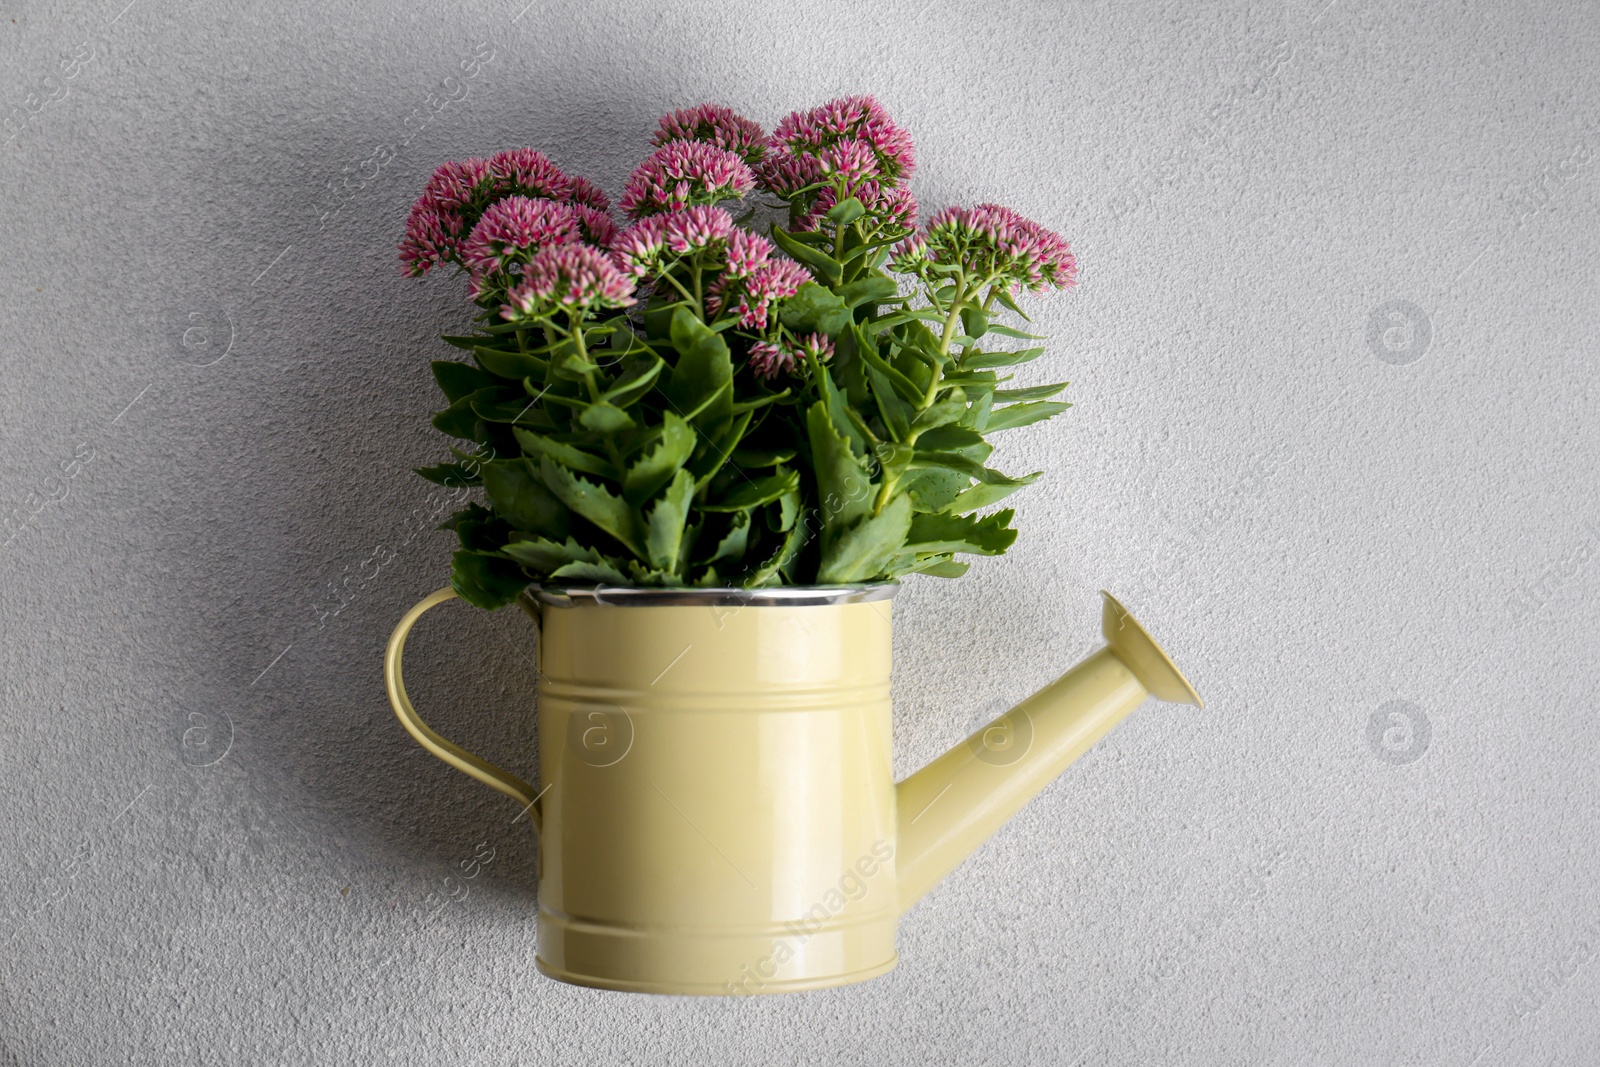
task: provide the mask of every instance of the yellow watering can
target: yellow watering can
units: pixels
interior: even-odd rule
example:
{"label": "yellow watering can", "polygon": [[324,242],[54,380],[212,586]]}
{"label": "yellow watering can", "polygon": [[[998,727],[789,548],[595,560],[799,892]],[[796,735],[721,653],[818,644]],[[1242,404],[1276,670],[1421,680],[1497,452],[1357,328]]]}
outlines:
{"label": "yellow watering can", "polygon": [[540,621],[538,699],[541,790],[443,739],[420,719],[405,692],[400,666],[406,635],[424,611],[456,595],[445,588],[408,611],[389,640],[385,668],[389,696],[402,725],[432,754],[523,804],[539,831],[538,969],[561,981],[607,989],[670,994],[759,994],[837,986],[881,975],[896,966],[895,933],[899,917],[1032,797],[1149,696],[1199,706],[1200,698],[1159,647],[1113,597],[1104,593],[1103,632],[1107,644],[1050,685],[897,785],[891,772],[891,601],[897,585],[840,588],[776,588],[763,590],[535,589],[524,595],[525,607]]}

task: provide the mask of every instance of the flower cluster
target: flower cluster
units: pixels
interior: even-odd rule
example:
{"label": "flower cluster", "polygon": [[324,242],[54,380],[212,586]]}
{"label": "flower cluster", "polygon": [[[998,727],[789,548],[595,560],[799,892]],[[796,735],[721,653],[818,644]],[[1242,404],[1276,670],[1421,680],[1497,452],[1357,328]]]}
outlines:
{"label": "flower cluster", "polygon": [[782,121],[772,135],[759,175],[763,188],[790,202],[792,228],[814,231],[827,211],[850,196],[858,200],[878,229],[893,238],[915,227],[917,204],[903,184],[915,169],[915,154],[910,134],[895,124],[881,105],[870,95],[838,99],[808,111],[796,111]]}
{"label": "flower cluster", "polygon": [[677,140],[662,145],[633,172],[626,185],[620,204],[622,211],[634,218],[681,210],[694,205],[711,205],[723,200],[742,198],[755,186],[755,176],[743,158],[736,152],[701,142]]}
{"label": "flower cluster", "polygon": [[997,285],[1009,293],[1019,286],[1039,293],[1049,288],[1066,289],[1076,284],[1077,263],[1066,239],[1009,208],[994,204],[981,204],[971,208],[953,207],[940,211],[930,221],[926,229],[904,240],[894,251],[893,269],[924,278],[958,268],[971,278],[974,285]]}
{"label": "flower cluster", "polygon": [[770,380],[782,373],[793,373],[809,359],[819,362],[829,359],[834,354],[834,342],[825,335],[811,333],[799,339],[787,339],[771,342],[759,342],[751,347],[749,361],[752,371],[760,378]]}
{"label": "flower cluster", "polygon": [[[553,242],[550,227],[555,216],[548,213],[535,224],[527,213],[529,203],[568,207],[568,236],[562,240],[583,240],[603,246],[614,236],[615,227],[608,214],[611,203],[601,190],[587,179],[568,176],[539,151],[524,148],[502,151],[487,159],[472,159],[445,163],[435,171],[412,208],[399,250],[403,274],[420,277],[440,263],[454,263],[473,274],[473,298],[494,288],[486,283],[485,272],[503,271],[512,260],[524,261],[537,250],[519,235],[536,232],[538,246]],[[509,209],[479,240],[478,226],[490,212],[509,200],[521,200],[523,205]]]}
{"label": "flower cluster", "polygon": [[707,103],[692,108],[676,110],[661,118],[658,129],[653,138],[653,145],[663,146],[673,141],[699,142],[737,153],[747,164],[754,165],[765,155],[767,136],[761,126],[724,106]]}
{"label": "flower cluster", "polygon": [[737,318],[739,325],[747,329],[762,330],[769,326],[769,313],[774,303],[794,296],[802,285],[813,279],[804,267],[792,260],[776,259],[767,261],[742,278],[725,273],[711,286],[706,299],[706,311],[714,316],[725,312]]}
{"label": "flower cluster", "polygon": [[558,309],[573,312],[625,307],[634,303],[632,280],[618,268],[611,258],[583,244],[565,244],[548,247],[532,257],[523,272],[521,282],[507,293],[501,317],[509,321],[546,317]]}

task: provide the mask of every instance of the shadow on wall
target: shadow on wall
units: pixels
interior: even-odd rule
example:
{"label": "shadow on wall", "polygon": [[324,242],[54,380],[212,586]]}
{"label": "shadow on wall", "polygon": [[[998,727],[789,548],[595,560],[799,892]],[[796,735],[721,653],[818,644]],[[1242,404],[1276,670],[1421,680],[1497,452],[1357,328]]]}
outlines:
{"label": "shadow on wall", "polygon": [[[471,309],[460,278],[401,279],[394,251],[410,204],[438,162],[527,142],[575,174],[600,174],[614,201],[621,192],[601,160],[587,160],[584,144],[636,144],[641,158],[658,109],[646,94],[637,98],[651,116],[617,115],[602,100],[543,100],[535,133],[488,105],[468,114],[445,156],[419,142],[383,181],[323,230],[305,211],[328,168],[309,156],[307,131],[263,126],[247,141],[231,129],[205,180],[262,188],[295,245],[241,293],[235,349],[212,369],[218,397],[157,432],[211,444],[181,449],[178,499],[160,514],[154,570],[191,575],[190,608],[174,613],[172,640],[189,667],[169,673],[184,689],[172,694],[178,773],[201,782],[183,789],[178,804],[206,803],[219,818],[247,822],[230,848],[260,848],[273,864],[321,865],[336,886],[369,882],[375,892],[432,899],[469,889],[503,898],[509,913],[525,916],[534,896],[535,837],[515,804],[438,762],[406,735],[388,706],[380,668],[388,632],[411,603],[446,583],[454,535],[433,529],[459,503],[409,471],[444,459],[447,441],[427,421],[442,406],[427,363],[460,355],[437,340],[438,334],[465,330]],[[407,651],[408,688],[421,713],[445,736],[533,781],[536,777],[534,627],[516,608],[490,614],[457,602],[433,612],[414,630]],[[241,237],[220,214],[194,222],[237,244],[270,247],[265,236]]]}

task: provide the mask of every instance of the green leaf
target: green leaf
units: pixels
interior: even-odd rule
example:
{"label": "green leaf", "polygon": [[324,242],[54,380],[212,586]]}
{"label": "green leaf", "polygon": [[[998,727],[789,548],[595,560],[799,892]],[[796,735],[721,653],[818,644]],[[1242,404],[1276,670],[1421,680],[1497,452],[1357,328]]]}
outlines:
{"label": "green leaf", "polygon": [[693,453],[698,437],[694,430],[682,419],[672,412],[666,412],[660,442],[629,466],[623,481],[624,497],[635,506],[640,506],[671,480]]}
{"label": "green leaf", "polygon": [[746,480],[718,502],[699,505],[701,510],[709,512],[731,512],[747,510],[777,500],[800,486],[800,475],[798,471],[789,470],[751,481]]}
{"label": "green leaf", "polygon": [[982,509],[998,502],[1024,486],[1032,484],[1043,472],[1036,472],[1003,484],[978,484],[959,493],[949,505],[942,510],[951,514],[963,514]]}
{"label": "green leaf", "polygon": [[630,586],[634,584],[623,572],[609,562],[596,563],[581,561],[577,561],[564,564],[551,572],[550,577],[556,579],[569,579],[576,583],[592,583],[598,585]]}
{"label": "green leaf", "polygon": [[603,563],[605,559],[595,548],[582,545],[569,536],[563,544],[541,536],[532,539],[515,541],[505,545],[502,550],[508,556],[527,567],[542,573],[550,573],[569,562]]}
{"label": "green leaf", "polygon": [[1006,308],[1018,315],[1025,321],[1032,321],[1016,303],[1005,287],[1001,286],[994,289],[996,299]]}
{"label": "green leaf", "polygon": [[880,303],[899,296],[898,287],[892,279],[881,273],[874,273],[857,279],[841,287],[838,292],[839,299],[848,307],[852,309],[864,303]]}
{"label": "green leaf", "polygon": [[824,547],[817,581],[822,584],[846,584],[866,581],[879,575],[905,542],[912,520],[911,501],[903,494],[894,496],[880,514],[866,516],[835,539],[832,544]]}
{"label": "green leaf", "polygon": [[960,361],[960,367],[964,370],[970,370],[1017,365],[1038,358],[1046,351],[1043,346],[1013,351],[997,351],[991,352],[975,351],[965,354]]}
{"label": "green leaf", "polygon": [[884,360],[873,345],[861,348],[861,353],[869,369],[875,369],[883,374],[892,387],[894,392],[914,408],[921,407],[924,391],[897,369]]}
{"label": "green leaf", "polygon": [[914,408],[898,395],[886,372],[880,365],[882,360],[867,364],[867,375],[880,412],[896,441],[904,441],[909,437]]}
{"label": "green leaf", "polygon": [[491,373],[503,378],[518,379],[529,377],[544,378],[548,365],[546,360],[531,355],[480,346],[473,349],[474,356],[483,367]]}
{"label": "green leaf", "polygon": [[734,512],[730,517],[728,531],[719,541],[709,556],[700,561],[704,565],[725,558],[740,559],[746,551],[751,529],[751,513],[748,511]]}
{"label": "green leaf", "polygon": [[517,441],[530,456],[547,456],[574,470],[615,480],[621,477],[615,467],[607,461],[571,445],[516,426],[513,431]]}
{"label": "green leaf", "polygon": [[995,389],[994,398],[996,402],[1043,400],[1055,395],[1067,387],[1071,383],[1065,382],[1014,389]]}
{"label": "green leaf", "polygon": [[600,399],[623,408],[630,406],[648,392],[659,376],[666,363],[652,352],[647,360],[641,360],[631,367],[612,385],[603,392]]}
{"label": "green leaf", "polygon": [[486,388],[495,384],[490,377],[478,368],[466,363],[449,361],[432,361],[431,367],[435,380],[448,400],[452,403],[480,389]]}
{"label": "green leaf", "polygon": [[795,260],[806,266],[816,276],[830,286],[838,284],[842,277],[842,265],[825,252],[796,238],[796,236],[775,225],[771,232],[774,240],[782,250]]}
{"label": "green leaf", "polygon": [[966,412],[967,406],[965,400],[946,400],[934,404],[917,414],[910,427],[919,433],[919,441],[922,432],[934,429],[960,420]]}
{"label": "green leaf", "polygon": [[828,220],[840,226],[847,226],[861,217],[865,214],[865,209],[859,199],[852,196],[834,205],[825,215]]}
{"label": "green leaf", "polygon": [[509,524],[481,505],[473,503],[466,508],[456,512],[439,525],[438,529],[456,531],[462,549],[493,555],[497,553],[512,532]]}
{"label": "green leaf", "polygon": [[971,566],[968,562],[957,561],[947,555],[936,555],[920,559],[908,567],[892,576],[897,577],[913,573],[920,573],[943,578],[958,578],[965,574]]}
{"label": "green leaf", "polygon": [[679,468],[666,491],[647,512],[645,519],[647,558],[652,567],[669,573],[675,569],[694,490],[694,479],[690,472]]}
{"label": "green leaf", "polygon": [[[978,446],[988,448],[983,438],[979,433],[956,426],[944,425],[923,432],[918,439],[918,443],[924,451],[961,451]],[[982,455],[970,458],[986,458],[989,453],[985,450]]]}
{"label": "green leaf", "polygon": [[472,406],[474,398],[480,397],[489,398],[499,390],[492,388],[485,388],[463,396],[451,403],[449,407],[433,416],[432,423],[434,427],[453,437],[469,440],[476,440],[476,426],[479,418]]}
{"label": "green leaf", "polygon": [[488,610],[496,610],[512,602],[529,583],[529,578],[514,561],[473,551],[459,550],[452,555],[451,586],[461,598],[478,607]]}
{"label": "green leaf", "polygon": [[931,469],[944,469],[956,471],[986,484],[1003,485],[1028,485],[1027,481],[1012,478],[998,471],[985,467],[980,463],[954,452],[926,452],[919,449],[910,466],[912,470]]}
{"label": "green leaf", "polygon": [[546,454],[541,460],[541,473],[546,483],[555,495],[572,510],[609,534],[640,558],[645,557],[634,512],[627,502],[604,488],[579,477]]}
{"label": "green leaf", "polygon": [[791,449],[772,451],[739,448],[733,453],[732,460],[740,468],[751,469],[772,466],[792,461],[796,455],[795,450]]}
{"label": "green leaf", "polygon": [[481,476],[488,502],[495,512],[518,530],[558,537],[566,535],[568,521],[567,510],[551,491],[525,458],[490,461],[481,465]]}
{"label": "green leaf", "polygon": [[801,521],[795,523],[790,529],[778,549],[762,564],[749,574],[742,584],[746,588],[757,588],[780,583],[779,572],[793,561],[808,540],[807,522]]}
{"label": "green leaf", "polygon": [[981,308],[969,305],[962,308],[960,315],[965,335],[973,341],[983,336],[990,328],[988,318]]}
{"label": "green leaf", "polygon": [[779,318],[783,325],[797,333],[816,332],[832,336],[841,331],[851,320],[850,310],[837,293],[815,282],[807,282],[800,286],[795,295],[783,301],[779,311]]}
{"label": "green leaf", "polygon": [[612,435],[634,428],[635,424],[632,418],[622,409],[602,400],[583,409],[578,419],[585,428],[603,434]]}
{"label": "green leaf", "polygon": [[847,441],[835,431],[823,403],[818,400],[808,411],[807,426],[818,490],[818,501],[822,508],[825,547],[833,532],[853,524],[869,510],[873,495],[873,487],[868,474],[851,450]]}
{"label": "green leaf", "polygon": [[1014,512],[1008,509],[981,518],[943,514],[917,514],[911,522],[907,537],[906,549],[920,555],[959,552],[987,555],[1002,555],[1016,539],[1018,532],[1008,526]]}
{"label": "green leaf", "polygon": [[667,398],[680,414],[702,428],[727,415],[731,405],[733,368],[727,344],[721,336],[711,330],[686,307],[677,307],[671,321],[671,339],[680,357],[672,372],[666,391]]}
{"label": "green leaf", "polygon": [[1048,419],[1071,407],[1071,403],[1043,401],[1039,402],[1014,404],[993,410],[990,414],[984,429],[989,432],[1024,426]]}
{"label": "green leaf", "polygon": [[1032,335],[1000,324],[989,324],[988,332],[1015,339],[1030,340],[1045,340],[1046,338],[1040,335]]}
{"label": "green leaf", "polygon": [[724,425],[715,438],[706,440],[705,445],[690,463],[690,469],[696,475],[696,490],[708,485],[727,463],[730,455],[743,436],[753,418],[751,412],[744,412]]}
{"label": "green leaf", "polygon": [[415,468],[414,472],[437,484],[452,488],[475,486],[481,484],[478,474],[464,464],[458,463],[443,463],[429,467]]}

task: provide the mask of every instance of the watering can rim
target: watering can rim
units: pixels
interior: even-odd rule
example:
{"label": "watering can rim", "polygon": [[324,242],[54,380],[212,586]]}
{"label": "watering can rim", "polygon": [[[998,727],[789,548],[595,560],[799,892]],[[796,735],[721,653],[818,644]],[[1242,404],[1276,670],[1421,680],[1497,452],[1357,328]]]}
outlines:
{"label": "watering can rim", "polygon": [[899,591],[900,582],[815,586],[780,586],[752,589],[725,587],[688,588],[668,588],[605,586],[529,585],[522,595],[529,604],[565,608],[594,605],[636,607],[669,606],[688,607],[794,607],[868,603],[889,600]]}

